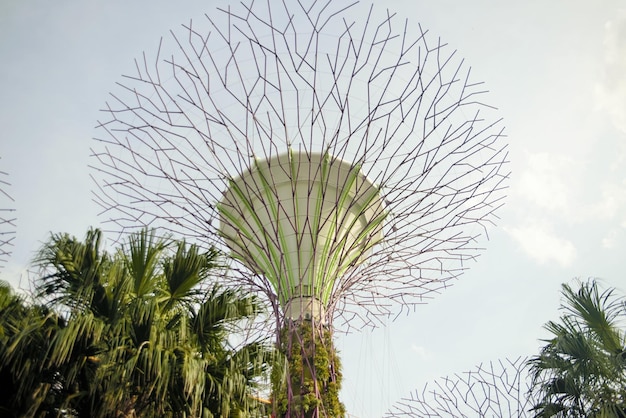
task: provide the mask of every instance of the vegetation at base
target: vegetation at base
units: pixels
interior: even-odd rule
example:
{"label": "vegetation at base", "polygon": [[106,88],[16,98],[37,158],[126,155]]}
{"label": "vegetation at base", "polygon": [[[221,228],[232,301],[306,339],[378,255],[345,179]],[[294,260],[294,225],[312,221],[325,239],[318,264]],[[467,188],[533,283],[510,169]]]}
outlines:
{"label": "vegetation at base", "polygon": [[12,293],[6,285],[0,287],[0,415],[20,417],[62,416],[71,417],[212,417],[265,415],[264,406],[253,394],[259,378],[267,372],[272,352],[264,341],[253,341],[234,348],[229,345],[229,338],[237,334],[243,321],[253,320],[262,310],[257,299],[238,290],[221,288],[216,282],[222,270],[220,256],[216,250],[203,251],[197,246],[162,238],[147,230],[131,235],[118,251],[111,255],[101,250],[101,231],[91,229],[83,242],[66,234],[53,235],[35,261],[44,273],[35,280],[32,304]]}
{"label": "vegetation at base", "polygon": [[61,388],[55,383],[60,380],[59,368],[49,365],[45,355],[50,347],[50,342],[66,324],[63,318],[41,305],[30,305],[23,296],[15,294],[7,283],[1,282],[0,287],[0,394],[0,417],[17,417],[42,416],[44,411],[55,411]]}
{"label": "vegetation at base", "polygon": [[330,328],[322,326],[314,327],[312,321],[308,320],[287,321],[281,332],[280,338],[281,344],[279,348],[280,357],[274,366],[272,372],[272,397],[275,410],[280,417],[343,417],[346,409],[339,399],[342,378],[340,361],[332,340],[332,333]]}
{"label": "vegetation at base", "polygon": [[[252,417],[269,415],[268,407],[255,396],[258,385],[271,368],[272,404],[275,417],[343,417],[346,409],[339,399],[342,376],[338,354],[334,347],[331,328],[313,324],[310,320],[288,321],[281,331],[278,357],[265,341],[252,341],[233,348],[228,339],[240,331],[243,322],[254,320],[263,310],[256,297],[216,285],[222,271],[220,255],[214,250],[204,251],[183,241],[160,238],[147,229],[131,236],[112,255],[102,250],[102,232],[90,229],[83,242],[66,234],[53,235],[41,250],[35,262],[42,272],[34,281],[34,293],[28,297],[15,294],[7,283],[0,283],[0,417]],[[531,412],[535,418],[626,418],[626,298],[612,289],[602,291],[594,279],[574,286],[562,285],[561,317],[544,325],[551,335],[537,356],[530,359],[532,386],[528,399],[537,399]]]}
{"label": "vegetation at base", "polygon": [[622,328],[626,322],[626,298],[616,295],[615,289],[609,289],[601,292],[595,279],[579,284],[579,289],[574,289],[565,283],[562,287],[563,302],[561,306],[563,313],[558,322],[549,321],[545,327],[552,335],[539,354],[530,360],[533,383],[533,391],[537,392],[539,401],[533,409],[536,413],[535,417],[559,417],[626,418],[626,331]]}

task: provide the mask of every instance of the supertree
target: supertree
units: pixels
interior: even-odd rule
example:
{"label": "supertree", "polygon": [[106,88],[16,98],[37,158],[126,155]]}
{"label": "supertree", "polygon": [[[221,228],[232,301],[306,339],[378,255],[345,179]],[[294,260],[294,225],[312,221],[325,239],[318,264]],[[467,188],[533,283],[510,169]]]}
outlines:
{"label": "supertree", "polygon": [[534,396],[531,389],[530,369],[526,357],[521,357],[514,360],[509,359],[481,364],[471,371],[441,378],[430,384],[426,384],[421,390],[417,390],[408,397],[403,399],[394,405],[392,409],[385,414],[385,418],[409,417],[414,418],[462,418],[485,417],[503,418],[514,417],[533,417]]}
{"label": "supertree", "polygon": [[9,194],[7,190],[10,185],[6,179],[9,175],[4,171],[0,171],[0,202],[2,202],[0,205],[0,268],[1,270],[11,254],[10,247],[12,247],[15,236],[16,220],[14,216],[15,209],[13,207],[14,199]]}
{"label": "supertree", "polygon": [[274,367],[272,398],[276,414],[288,416],[337,416],[344,410],[337,398],[341,374],[332,341],[332,332],[379,325],[381,318],[408,310],[450,285],[480,253],[479,238],[487,233],[505,196],[507,154],[502,123],[495,109],[481,102],[486,89],[472,78],[470,68],[438,38],[386,11],[377,20],[373,7],[363,9],[354,3],[307,0],[295,2],[253,2],[222,10],[200,22],[192,21],[160,43],[157,54],[136,61],[136,74],[124,77],[104,110],[106,116],[93,149],[97,199],[117,231],[156,225],[232,254],[230,281],[265,296],[276,325],[273,332],[286,363]]}

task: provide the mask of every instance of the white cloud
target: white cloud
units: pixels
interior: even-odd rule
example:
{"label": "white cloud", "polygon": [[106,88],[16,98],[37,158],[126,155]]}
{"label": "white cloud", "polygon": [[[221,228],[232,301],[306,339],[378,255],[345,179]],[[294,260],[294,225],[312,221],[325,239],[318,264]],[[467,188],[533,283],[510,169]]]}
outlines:
{"label": "white cloud", "polygon": [[[557,215],[559,222],[574,223],[605,221],[623,221],[618,218],[626,212],[626,178],[623,174],[624,163],[619,159],[608,165],[560,154],[541,152],[527,154],[525,168],[519,176],[519,181],[515,188],[516,192],[523,200],[519,205],[522,217],[527,217],[530,211],[543,217]],[[599,158],[597,155],[589,158]]]}
{"label": "white cloud", "polygon": [[605,63],[603,77],[601,81],[596,87],[596,97],[599,108],[606,110],[610,116],[612,121],[616,128],[626,133],[626,19],[626,13],[622,13],[621,16],[609,21],[605,25],[604,55]]}
{"label": "white cloud", "polygon": [[542,264],[551,262],[555,262],[563,267],[569,266],[574,260],[576,256],[576,248],[570,241],[556,236],[547,225],[532,224],[518,228],[512,227],[504,227],[505,232],[512,236],[513,239],[518,242],[524,252],[530,257]]}
{"label": "white cloud", "polygon": [[615,248],[616,244],[617,236],[618,235],[617,230],[613,229],[614,230],[609,231],[606,236],[602,239],[602,247],[606,249],[610,249]]}
{"label": "white cloud", "polygon": [[519,192],[527,199],[539,207],[550,210],[556,210],[560,211],[567,210],[570,206],[571,185],[567,183],[571,178],[572,173],[576,171],[576,164],[572,159],[565,156],[546,153],[537,153],[527,155],[528,164],[527,168],[521,175],[519,183]]}
{"label": "white cloud", "polygon": [[624,207],[626,207],[626,185],[624,181],[622,184],[615,184],[608,183],[602,186],[602,190],[601,197],[598,201],[593,203],[591,211],[591,215],[599,219],[613,219],[618,216],[620,216],[623,212]]}
{"label": "white cloud", "polygon": [[416,353],[421,360],[428,360],[432,358],[432,354],[428,352],[425,347],[421,346],[417,346],[419,345],[412,343],[410,349],[415,353]]}

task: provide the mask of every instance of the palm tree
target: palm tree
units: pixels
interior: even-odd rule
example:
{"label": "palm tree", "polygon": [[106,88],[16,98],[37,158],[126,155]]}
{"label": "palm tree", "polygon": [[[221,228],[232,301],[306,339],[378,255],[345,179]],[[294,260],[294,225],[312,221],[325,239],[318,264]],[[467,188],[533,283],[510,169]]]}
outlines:
{"label": "palm tree", "polygon": [[250,413],[258,406],[250,392],[267,365],[269,351],[263,341],[254,341],[232,347],[227,343],[242,321],[254,319],[262,309],[257,299],[238,290],[220,288],[212,274],[220,270],[220,256],[214,248],[204,252],[197,246],[162,238],[147,230],[131,235],[123,246],[112,256],[102,250],[102,233],[91,229],[83,242],[64,234],[53,235],[35,260],[45,273],[35,284],[36,295],[48,309],[61,313],[65,323],[51,338],[46,357],[46,366],[58,370],[63,402],[56,410],[57,414],[71,416],[115,417],[172,416],[226,416],[237,413]]}
{"label": "palm tree", "polygon": [[626,338],[624,330],[620,329],[626,316],[626,300],[615,295],[614,288],[600,293],[596,280],[591,280],[580,284],[580,288],[576,291],[566,284],[562,285],[563,302],[561,306],[563,313],[559,322],[549,322],[544,326],[553,336],[542,349],[539,355],[530,359],[534,389],[539,395],[539,401],[533,409],[538,417],[586,417],[609,418],[626,417]]}
{"label": "palm tree", "polygon": [[15,294],[10,286],[4,282],[0,282],[0,394],[0,416],[6,417],[43,416],[46,411],[55,409],[60,401],[58,390],[60,384],[58,371],[47,365],[45,355],[50,345],[50,341],[64,325],[62,318],[50,311],[45,306],[28,304],[23,296]]}

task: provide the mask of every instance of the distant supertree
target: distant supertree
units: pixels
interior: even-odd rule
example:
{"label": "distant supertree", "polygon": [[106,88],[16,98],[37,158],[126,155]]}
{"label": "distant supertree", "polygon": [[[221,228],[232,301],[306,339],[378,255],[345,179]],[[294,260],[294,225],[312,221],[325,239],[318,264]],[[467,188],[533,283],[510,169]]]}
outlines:
{"label": "distant supertree", "polygon": [[183,26],[184,30],[161,42],[157,55],[137,61],[137,73],[125,78],[107,105],[94,150],[98,200],[118,231],[148,226],[161,227],[233,254],[231,281],[265,296],[276,319],[276,342],[288,362],[274,369],[274,401],[276,413],[288,416],[335,416],[343,410],[336,397],[341,376],[331,337],[336,326],[346,330],[378,325],[381,316],[394,315],[425,301],[460,275],[480,252],[479,239],[496,219],[495,211],[501,206],[508,172],[503,168],[507,155],[502,125],[494,109],[481,102],[485,89],[472,79],[470,68],[436,37],[388,12],[376,20],[373,8],[361,9],[355,3],[307,1],[292,2],[251,2]]}
{"label": "distant supertree", "polygon": [[387,418],[398,418],[402,417],[421,418],[467,418],[486,417],[493,418],[530,417],[534,415],[531,411],[535,403],[531,390],[530,370],[527,364],[527,358],[522,357],[515,360],[507,360],[482,364],[478,366],[472,371],[438,379],[433,383],[425,385],[421,390],[416,390],[410,397],[403,399],[392,407],[383,417]]}
{"label": "distant supertree", "polygon": [[13,246],[13,241],[15,237],[16,224],[15,223],[16,219],[14,215],[15,209],[13,208],[14,200],[8,193],[8,188],[10,185],[7,180],[8,174],[0,169],[0,268],[1,270],[11,254],[10,248]]}

